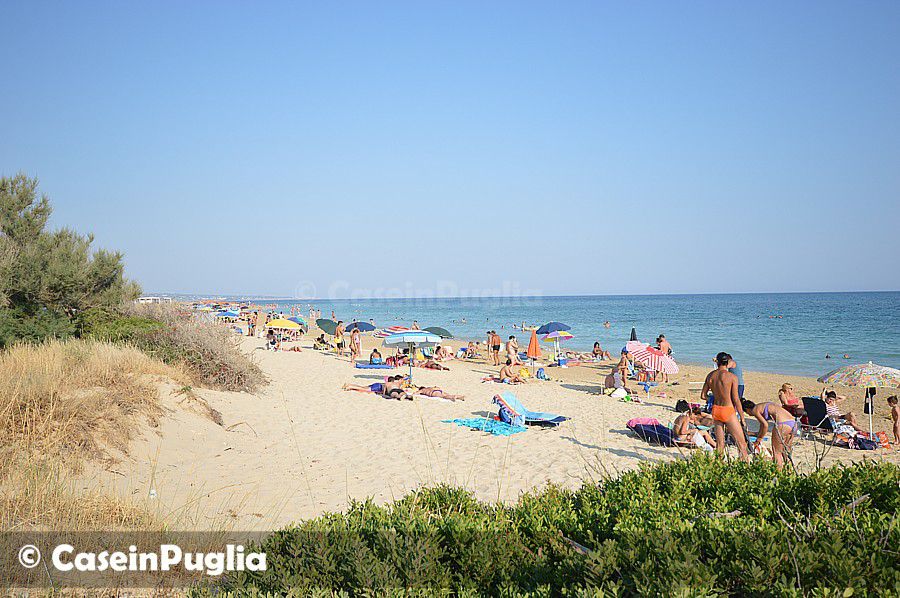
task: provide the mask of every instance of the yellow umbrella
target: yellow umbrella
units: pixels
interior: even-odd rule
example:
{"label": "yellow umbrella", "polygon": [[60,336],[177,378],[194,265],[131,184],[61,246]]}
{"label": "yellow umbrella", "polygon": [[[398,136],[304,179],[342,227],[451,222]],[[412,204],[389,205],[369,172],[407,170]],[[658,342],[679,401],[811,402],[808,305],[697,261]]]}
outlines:
{"label": "yellow umbrella", "polygon": [[296,330],[302,328],[299,324],[290,320],[285,319],[281,318],[277,318],[270,321],[266,326],[267,328],[282,329]]}

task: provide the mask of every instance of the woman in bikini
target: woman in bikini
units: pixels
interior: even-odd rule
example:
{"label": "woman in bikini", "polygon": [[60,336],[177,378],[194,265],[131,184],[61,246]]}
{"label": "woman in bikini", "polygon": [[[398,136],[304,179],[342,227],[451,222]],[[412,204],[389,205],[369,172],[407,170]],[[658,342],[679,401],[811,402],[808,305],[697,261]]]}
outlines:
{"label": "woman in bikini", "polygon": [[757,439],[754,444],[754,450],[758,449],[769,428],[769,422],[773,422],[772,435],[772,445],[773,457],[780,471],[784,465],[785,455],[789,456],[797,423],[792,414],[784,408],[773,402],[756,404],[748,400],[742,400],[742,410],[749,416],[754,416],[758,421],[760,426]]}
{"label": "woman in bikini", "polygon": [[464,395],[458,395],[450,394],[437,387],[419,387],[415,394],[418,394],[431,397],[447,399],[451,401],[464,400]]}
{"label": "woman in bikini", "polygon": [[791,413],[794,417],[801,417],[806,414],[802,406],[801,400],[797,397],[791,384],[784,383],[778,393],[778,396],[781,406]]}
{"label": "woman in bikini", "polygon": [[356,361],[360,355],[361,347],[361,336],[358,328],[354,326],[351,332],[350,341],[351,361]]}

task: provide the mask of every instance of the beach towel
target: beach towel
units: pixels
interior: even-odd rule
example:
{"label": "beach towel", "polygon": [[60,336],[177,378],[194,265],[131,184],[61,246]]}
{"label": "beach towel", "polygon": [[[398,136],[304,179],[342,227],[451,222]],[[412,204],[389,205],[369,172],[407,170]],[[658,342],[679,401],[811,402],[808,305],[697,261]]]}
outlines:
{"label": "beach towel", "polygon": [[393,366],[386,364],[372,364],[364,362],[356,362],[355,367],[358,369],[393,369]]}
{"label": "beach towel", "polygon": [[496,436],[509,436],[513,434],[523,432],[527,430],[525,427],[512,425],[498,420],[483,418],[470,418],[468,419],[458,418],[451,420],[443,420],[444,423],[453,423],[462,427],[468,427],[474,430],[484,431]]}
{"label": "beach towel", "polygon": [[527,410],[513,393],[506,392],[501,395],[495,395],[492,402],[499,406],[499,416],[502,421],[515,425],[527,425],[558,426],[563,422],[568,420],[568,417],[550,413],[534,412]]}
{"label": "beach towel", "polygon": [[651,444],[655,444],[663,446],[674,446],[675,442],[673,437],[673,433],[671,429],[661,424],[656,419],[654,424],[644,423],[634,423],[632,426],[633,420],[630,420],[626,426],[633,432],[643,440]]}

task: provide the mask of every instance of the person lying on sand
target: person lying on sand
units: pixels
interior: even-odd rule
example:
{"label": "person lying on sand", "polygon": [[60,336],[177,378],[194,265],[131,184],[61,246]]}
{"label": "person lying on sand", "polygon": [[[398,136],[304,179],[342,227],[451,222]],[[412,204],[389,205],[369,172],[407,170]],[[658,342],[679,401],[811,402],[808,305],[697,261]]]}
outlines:
{"label": "person lying on sand", "polygon": [[403,388],[404,378],[402,375],[396,375],[387,378],[386,382],[382,383],[376,383],[366,386],[351,384],[348,383],[343,385],[341,390],[381,394],[386,398],[390,398],[398,400],[405,399],[412,400],[411,396],[407,395]]}
{"label": "person lying on sand", "polygon": [[449,371],[449,368],[446,367],[439,364],[432,359],[429,359],[424,362],[418,365],[418,367],[435,370]]}
{"label": "person lying on sand", "polygon": [[453,401],[464,400],[464,395],[458,395],[450,394],[437,387],[420,387],[414,392],[417,394],[431,397],[447,399]]}
{"label": "person lying on sand", "polygon": [[501,368],[498,376],[502,383],[509,384],[525,383],[525,380],[511,370],[512,361],[507,358],[506,364]]}

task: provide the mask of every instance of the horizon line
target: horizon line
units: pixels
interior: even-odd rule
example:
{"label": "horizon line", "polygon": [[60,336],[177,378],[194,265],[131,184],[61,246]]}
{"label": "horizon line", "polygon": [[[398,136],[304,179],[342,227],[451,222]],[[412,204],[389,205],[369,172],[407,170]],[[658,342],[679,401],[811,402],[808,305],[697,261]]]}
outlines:
{"label": "horizon line", "polygon": [[778,295],[835,294],[884,293],[898,293],[900,289],[880,289],[874,290],[812,291],[743,291],[721,292],[714,291],[704,292],[660,293],[613,293],[605,294],[599,293],[581,294],[539,295],[494,295],[438,296],[434,295],[391,297],[345,297],[341,298],[309,297],[298,297],[278,295],[257,295],[245,293],[206,293],[184,292],[150,292],[140,296],[188,296],[210,298],[219,296],[224,298],[237,297],[249,299],[264,299],[282,301],[305,301],[309,302],[350,301],[380,301],[454,299],[503,299],[507,300],[524,299],[584,298],[589,297],[637,297],[717,295]]}

